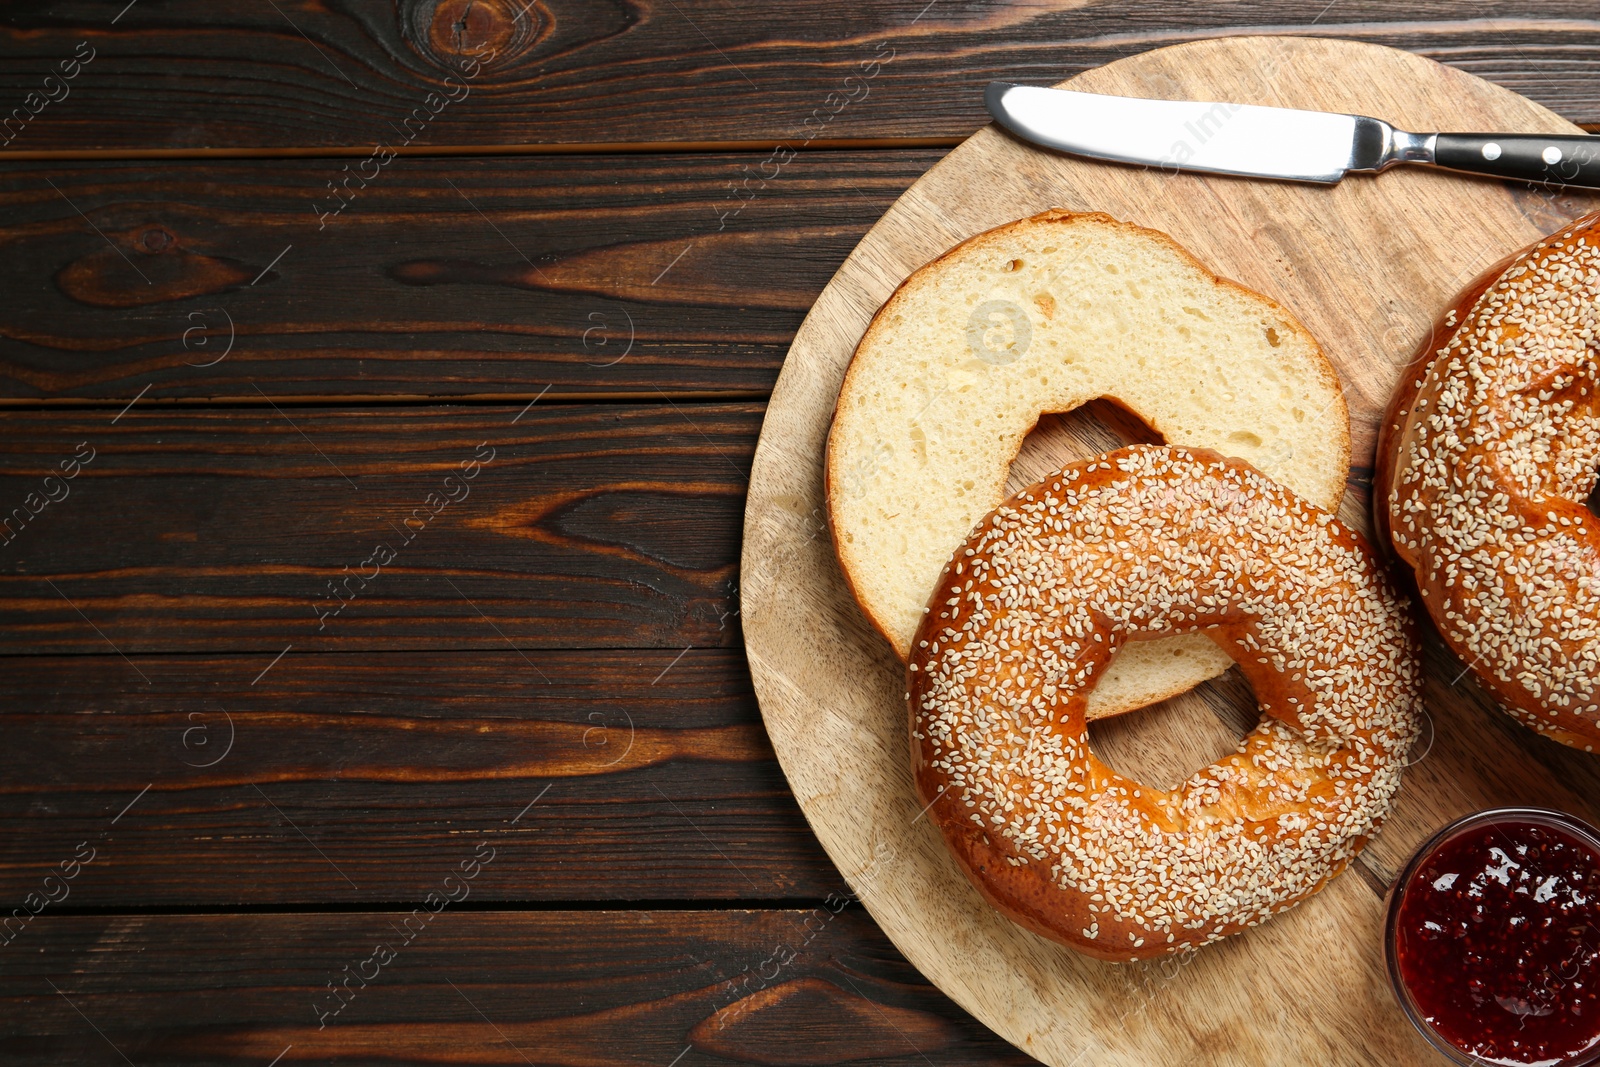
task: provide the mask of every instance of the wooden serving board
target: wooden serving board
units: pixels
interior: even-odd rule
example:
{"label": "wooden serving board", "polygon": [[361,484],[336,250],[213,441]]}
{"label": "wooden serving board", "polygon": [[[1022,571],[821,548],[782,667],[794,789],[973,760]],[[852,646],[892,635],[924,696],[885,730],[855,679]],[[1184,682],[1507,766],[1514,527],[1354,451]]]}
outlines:
{"label": "wooden serving board", "polygon": [[[1600,816],[1600,761],[1542,740],[1498,712],[1435,637],[1427,645],[1430,729],[1386,829],[1352,868],[1315,898],[1251,932],[1184,957],[1128,965],[1102,964],[1022,930],[989,908],[958,870],[912,793],[902,667],[861,616],[845,587],[830,546],[821,487],[823,444],[845,367],[872,314],[910,272],[971,235],[1051,207],[1098,211],[1168,232],[1214,270],[1282,301],[1312,330],[1340,371],[1351,411],[1355,462],[1341,517],[1365,531],[1375,426],[1405,364],[1450,296],[1488,265],[1600,204],[1595,196],[1551,193],[1451,175],[1403,170],[1322,187],[1184,175],[1078,160],[1031,148],[990,127],[979,130],[911,187],[863,239],[820,296],[796,338],[771,400],[751,476],[741,576],[744,638],[767,729],[791,785],[816,834],[883,930],[934,983],[1002,1036],[1049,1064],[1438,1062],[1394,1006],[1384,973],[1380,932],[1385,892],[1408,855],[1440,823],[1471,810],[1509,802],[1557,806],[1593,820]],[[1554,114],[1511,92],[1415,55],[1371,45],[1324,39],[1248,37],[1190,43],[1124,59],[1064,83],[1088,91],[1163,98],[1212,99],[1379,115],[1411,130],[1580,131]],[[1168,786],[1230,748],[1257,717],[1249,690],[1234,671],[1188,695],[1096,727],[1091,742],[1113,765]],[[1013,488],[1083,453],[1082,440],[1113,444],[1129,435],[1072,415],[1044,420],[1013,469]]]}

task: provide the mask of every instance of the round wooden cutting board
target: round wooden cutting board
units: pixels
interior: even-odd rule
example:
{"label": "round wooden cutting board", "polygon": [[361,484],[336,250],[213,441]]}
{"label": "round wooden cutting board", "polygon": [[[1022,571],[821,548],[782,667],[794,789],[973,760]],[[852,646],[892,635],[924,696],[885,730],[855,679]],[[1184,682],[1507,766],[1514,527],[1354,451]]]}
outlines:
{"label": "round wooden cutting board", "polygon": [[[1308,326],[1340,371],[1351,411],[1355,462],[1341,517],[1364,531],[1375,428],[1403,366],[1446,301],[1483,268],[1600,204],[1600,198],[1407,169],[1324,187],[1183,175],[1078,160],[1032,148],[989,126],[973,135],[909,189],[860,243],[820,296],[796,338],[772,397],[750,479],[741,578],[743,632],[765,723],[791,786],[819,839],[881,927],[931,981],[997,1033],[1048,1064],[1321,1063],[1438,1063],[1394,1006],[1384,975],[1381,942],[1383,895],[1411,850],[1448,817],[1495,804],[1528,802],[1600,817],[1600,760],[1544,741],[1499,713],[1435,638],[1427,648],[1432,742],[1411,767],[1391,822],[1351,869],[1313,899],[1251,932],[1182,957],[1125,965],[1100,963],[1024,931],[988,907],[951,860],[911,789],[903,669],[851,600],[830,547],[821,482],[824,440],[847,363],[872,314],[910,272],[971,235],[1051,207],[1100,212],[1167,232],[1215,271],[1283,302]],[[1148,97],[1229,101],[1372,114],[1411,130],[1582,131],[1508,90],[1408,53],[1347,41],[1249,36],[1188,44],[1127,58],[1063,83],[1087,91]],[[1234,672],[1189,694],[1109,723],[1091,741],[1116,766],[1177,781],[1230,747],[1254,719],[1252,699]],[[1045,420],[1012,470],[1014,488],[1082,452],[1063,423]]]}

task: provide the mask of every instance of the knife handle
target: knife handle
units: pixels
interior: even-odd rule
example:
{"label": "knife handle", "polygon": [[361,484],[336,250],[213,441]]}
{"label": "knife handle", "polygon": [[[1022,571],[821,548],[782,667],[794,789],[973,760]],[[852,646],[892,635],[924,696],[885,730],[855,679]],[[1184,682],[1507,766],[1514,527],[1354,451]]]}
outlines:
{"label": "knife handle", "polygon": [[1537,135],[1515,134],[1438,133],[1433,160],[1439,166],[1454,170],[1544,184],[1600,188],[1600,137],[1585,135]]}

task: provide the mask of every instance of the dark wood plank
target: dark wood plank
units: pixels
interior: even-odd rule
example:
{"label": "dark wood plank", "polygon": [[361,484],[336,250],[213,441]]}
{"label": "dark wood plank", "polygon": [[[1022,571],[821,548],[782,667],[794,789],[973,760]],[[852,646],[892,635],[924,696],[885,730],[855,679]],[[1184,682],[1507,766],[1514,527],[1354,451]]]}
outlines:
{"label": "dark wood plank", "polygon": [[166,398],[353,396],[572,395],[765,394],[804,313],[862,234],[937,157],[936,152],[809,152],[768,183],[760,177],[764,154],[398,160],[336,214],[328,188],[349,166],[338,160],[56,164],[20,164],[0,171],[0,292],[6,293],[0,336],[0,398]]}
{"label": "dark wood plank", "polygon": [[[314,915],[41,917],[0,966],[0,1053],[8,1064],[210,1064],[394,1063],[583,1064],[592,1067],[695,1067],[716,1064],[806,1065],[855,1062],[886,1065],[1026,1064],[1034,1061],[997,1039],[929,985],[852,904],[832,896],[807,909],[782,911],[481,913],[451,909]],[[471,882],[462,882],[455,863],[432,872],[436,883],[468,886],[496,877],[499,856]],[[1129,996],[1139,995],[1141,975],[1129,968]],[[476,845],[464,838],[458,856],[470,861]]]}
{"label": "dark wood plank", "polygon": [[491,874],[474,883],[474,901],[815,899],[844,885],[803,821],[766,740],[740,650],[623,651],[289,655],[259,679],[269,657],[134,657],[145,684],[117,656],[12,658],[4,661],[7,690],[0,730],[0,918],[10,913],[84,843],[95,857],[67,887],[66,907],[379,903],[420,899],[476,840],[498,850]]}
{"label": "dark wood plank", "polygon": [[[1148,48],[1222,34],[1285,32],[1350,37],[1416,50],[1510,86],[1581,122],[1600,123],[1600,24],[1584,0],[1493,0],[1466,8],[1443,0],[1342,0],[1330,5],[1284,0],[1207,4],[1163,0],[1131,6],[1118,0],[1072,4],[960,4],[945,0],[787,0],[755,6],[723,0],[408,0],[397,3],[201,0],[125,6],[110,2],[16,6],[5,13],[0,99],[21,110],[5,151],[404,144],[427,147],[759,140],[964,136],[984,121],[980,89],[995,76],[1024,81],[1052,81]],[[59,102],[25,105],[81,43],[95,55],[70,83],[48,86]],[[474,53],[489,57],[469,80],[459,71]]]}
{"label": "dark wood plank", "polygon": [[[360,649],[584,647],[665,648],[736,646],[739,632],[731,626],[747,470],[763,412],[759,404],[656,404],[647,406],[555,405],[347,410],[266,406],[256,408],[13,413],[0,420],[0,522],[12,522],[0,547],[0,653],[252,651],[268,660],[292,644],[296,653]],[[93,454],[68,481],[59,466]]]}

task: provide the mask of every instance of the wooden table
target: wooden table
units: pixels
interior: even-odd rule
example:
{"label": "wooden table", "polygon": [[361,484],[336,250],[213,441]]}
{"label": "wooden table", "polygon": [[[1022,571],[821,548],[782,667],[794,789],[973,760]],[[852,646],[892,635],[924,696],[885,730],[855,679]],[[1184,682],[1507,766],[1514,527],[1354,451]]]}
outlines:
{"label": "wooden table", "polygon": [[737,572],[744,488],[768,390],[805,310],[864,230],[943,152],[983,123],[980,87],[993,77],[1047,82],[1153,46],[1242,31],[1346,36],[1409,48],[1496,80],[1594,129],[1600,125],[1600,24],[1579,0],[1526,3],[997,3],[903,0],[730,3],[683,0],[85,1],[6,10],[0,71],[0,396],[0,585],[5,693],[0,709],[0,1061],[16,1063],[357,1063],[602,1064],[1031,1063],[965,1015],[912,970],[865,916],[806,828],[765,738],[740,647]]}

